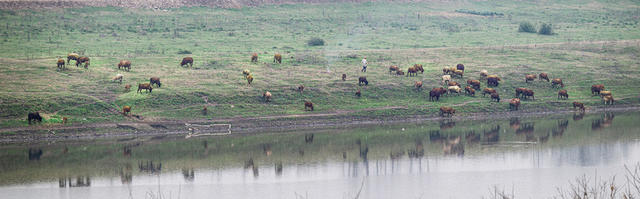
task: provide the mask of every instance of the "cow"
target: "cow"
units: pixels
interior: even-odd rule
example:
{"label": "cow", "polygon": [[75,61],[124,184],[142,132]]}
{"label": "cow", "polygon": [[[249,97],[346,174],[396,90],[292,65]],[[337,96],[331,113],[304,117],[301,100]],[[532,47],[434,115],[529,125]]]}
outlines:
{"label": "cow", "polygon": [[358,78],[360,79],[359,80],[358,85],[361,86],[362,86],[362,83],[364,83],[366,87],[368,84],[368,79],[367,81],[366,77],[362,76]]}
{"label": "cow", "polygon": [[64,69],[65,67],[65,63],[64,59],[60,58],[57,60],[57,67],[60,69]]}
{"label": "cow", "polygon": [[254,79],[252,75],[248,75],[246,78],[249,86],[250,84],[251,86],[251,84]]}
{"label": "cow", "polygon": [[114,81],[119,81],[119,83],[122,83],[123,77],[123,75],[122,74],[118,74],[111,79]]}
{"label": "cow", "polygon": [[457,64],[456,67],[456,69],[459,70],[464,71],[465,69],[464,65],[460,63],[461,64]]}
{"label": "cow", "polygon": [[579,108],[583,113],[585,110],[584,104],[580,102],[575,102],[574,100],[573,105],[573,107],[574,109]]}
{"label": "cow", "polygon": [[126,92],[130,91],[131,85],[132,84],[126,84],[124,87]]}
{"label": "cow", "polygon": [[184,57],[181,62],[180,65],[182,67],[186,66],[184,65],[189,65],[189,67],[192,67],[194,61],[192,57]]}
{"label": "cow", "polygon": [[42,118],[40,114],[38,113],[40,112],[30,112],[27,119],[29,124],[33,123],[31,122],[33,121],[42,122]]}
{"label": "cow", "polygon": [[117,64],[119,71],[122,68],[126,68],[127,71],[130,71],[131,65],[131,61],[127,60],[121,60],[118,64],[118,66]]}
{"label": "cow", "polygon": [[131,109],[131,107],[129,106],[124,105],[122,110],[123,110],[122,114],[124,115],[128,115],[130,113]]}
{"label": "cow", "polygon": [[281,54],[277,53],[274,55],[274,59],[273,62],[275,63],[279,63],[280,65],[282,61],[282,57]]}
{"label": "cow", "polygon": [[484,98],[486,94],[489,94],[496,93],[496,90],[492,88],[484,88],[483,91],[483,96]]}
{"label": "cow", "polygon": [[448,88],[449,94],[454,93],[458,94],[458,95],[460,94],[462,89],[458,86],[449,86]]}
{"label": "cow", "polygon": [[82,56],[84,57],[79,57],[76,61],[76,67],[80,66],[79,65],[84,63],[84,68],[87,69],[90,64],[90,59],[88,57]]}
{"label": "cow", "polygon": [[558,78],[556,78],[552,80],[552,87],[557,87],[555,86],[560,85],[561,88],[565,87],[564,86],[562,79]]}
{"label": "cow", "polygon": [[442,78],[442,83],[445,84],[447,84],[450,80],[451,82],[451,75],[444,75],[440,78]]}
{"label": "cow", "polygon": [[393,65],[389,67],[389,74],[391,74],[395,71],[396,71],[400,70],[398,66],[394,65]]}
{"label": "cow", "polygon": [[355,92],[355,96],[360,97],[361,97],[361,90],[359,89]]}
{"label": "cow", "polygon": [[475,89],[469,86],[466,86],[465,89],[466,94],[470,95],[471,96],[475,96]]}
{"label": "cow", "polygon": [[415,81],[414,86],[415,88],[419,90],[419,88],[420,90],[423,84],[423,82],[421,81]]}
{"label": "cow", "polygon": [[514,98],[510,100],[510,109],[513,109],[518,110],[518,109],[520,105],[520,99],[518,98]]}
{"label": "cow", "polygon": [[455,109],[451,108],[452,107],[443,106],[441,107],[440,108],[440,115],[443,116],[445,115],[443,114],[447,114],[448,117],[449,115],[449,117],[455,114]]}
{"label": "cow", "polygon": [[342,74],[342,81],[346,81],[347,75],[346,74]]}
{"label": "cow", "polygon": [[424,72],[423,65],[421,64],[414,64],[414,67],[418,72],[419,70],[422,75]]}
{"label": "cow", "polygon": [[469,79],[471,80],[467,80],[467,84],[471,86],[473,88],[477,90],[479,90],[481,85],[480,81],[479,80],[475,80]]}
{"label": "cow", "polygon": [[605,89],[605,88],[603,84],[598,84],[596,85],[592,85],[591,89],[592,95],[595,94],[599,95],[601,93],[599,92]]}
{"label": "cow", "polygon": [[602,98],[603,102],[606,106],[606,104],[612,105],[614,102],[615,101],[612,95],[609,95],[605,96]]}
{"label": "cow", "polygon": [[548,83],[549,81],[548,74],[543,72],[544,73],[540,73],[539,76],[540,80],[544,80],[543,79],[547,81]]}
{"label": "cow", "polygon": [[567,99],[568,99],[568,95],[567,90],[560,90],[558,93],[558,99],[564,99],[562,98]]}
{"label": "cow", "polygon": [[439,101],[439,97],[443,94],[447,92],[446,91],[444,88],[440,87],[441,88],[434,88],[429,92],[430,100],[430,102],[431,100],[432,102],[435,97],[435,101]]}
{"label": "cow", "polygon": [[263,93],[263,100],[266,102],[270,102],[271,98],[272,98],[272,94],[268,91],[267,91]]}
{"label": "cow", "polygon": [[301,94],[303,92],[305,88],[304,85],[299,85],[297,89]]}
{"label": "cow", "polygon": [[141,92],[141,90],[146,90],[150,93],[151,93],[153,89],[150,83],[140,83],[138,87],[137,93],[138,92],[142,93]]}
{"label": "cow", "polygon": [[307,101],[306,100],[304,104],[305,108],[305,111],[309,110],[312,111],[314,110],[314,107],[312,102]]}
{"label": "cow", "polygon": [[533,99],[534,100],[535,100],[534,91],[530,89],[526,89],[522,94],[523,97],[525,98],[532,97]]}
{"label": "cow", "polygon": [[79,57],[81,57],[76,53],[69,53],[67,57],[67,62],[65,63],[70,63],[70,60],[75,60],[77,62]]}
{"label": "cow", "polygon": [[488,76],[487,77],[487,85],[490,86],[499,86],[499,81],[501,81],[501,78],[495,75],[490,75]]}
{"label": "cow", "polygon": [[491,94],[491,101],[496,100],[496,102],[499,102],[500,101],[500,97],[498,93],[496,92],[492,93]]}
{"label": "cow", "polygon": [[531,81],[534,81],[536,79],[536,75],[525,75],[525,82],[529,83],[527,82]]}
{"label": "cow", "polygon": [[258,60],[258,54],[257,53],[253,53],[251,57],[251,62],[257,62]]}
{"label": "cow", "polygon": [[414,67],[409,67],[407,72],[407,76],[411,76],[416,75],[417,77],[417,69]]}
{"label": "cow", "polygon": [[516,98],[520,97],[520,94],[521,96],[524,92],[525,91],[528,89],[520,87],[518,88],[516,88],[515,91],[515,96]]}
{"label": "cow", "polygon": [[161,86],[160,78],[158,77],[151,77],[150,80],[150,84],[152,85],[156,84],[158,87],[162,87]]}

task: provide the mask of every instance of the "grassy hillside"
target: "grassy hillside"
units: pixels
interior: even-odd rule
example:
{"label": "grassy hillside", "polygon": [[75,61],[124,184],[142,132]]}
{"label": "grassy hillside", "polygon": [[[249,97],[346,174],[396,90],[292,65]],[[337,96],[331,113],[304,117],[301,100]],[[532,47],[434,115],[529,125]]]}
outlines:
{"label": "grassy hillside", "polygon": [[[179,120],[297,114],[306,114],[302,102],[306,99],[316,103],[316,112],[331,113],[348,111],[353,115],[397,115],[436,114],[437,108],[443,105],[455,106],[459,114],[508,111],[507,99],[512,98],[514,87],[528,87],[536,91],[536,101],[523,101],[522,112],[567,109],[574,100],[585,102],[589,106],[600,106],[599,98],[590,96],[590,84],[603,83],[614,92],[618,105],[638,104],[639,82],[640,29],[637,24],[640,11],[639,2],[564,1],[536,2],[482,1],[478,2],[420,3],[391,3],[387,2],[283,5],[236,9],[192,8],[161,10],[116,8],[94,8],[0,11],[0,103],[0,127],[24,126],[27,113],[40,110],[49,123],[59,123],[61,117],[69,117],[71,124],[131,120],[115,113],[124,105],[133,106],[132,113],[141,116],[147,121],[175,119]],[[488,98],[463,96],[442,98],[440,102],[428,102],[428,90],[439,85],[442,67],[452,66],[461,62],[467,67],[465,78],[455,80],[465,85],[466,79],[477,79],[479,71],[485,69],[504,78],[498,89],[504,100],[500,103],[490,103]],[[570,100],[556,100],[556,91],[546,82],[524,83],[524,74],[547,72],[553,78],[563,78],[570,96]],[[72,51],[91,57],[91,65],[88,70],[71,66],[61,71],[56,69],[55,60]],[[388,65],[397,64],[404,70],[415,63],[425,64],[425,73],[415,77],[388,76]],[[552,23],[556,35],[543,35],[518,32],[518,25],[526,20],[539,27],[543,23]],[[151,94],[135,92],[137,83],[147,82],[151,76],[160,77],[164,85]],[[370,85],[362,88],[363,97],[355,98],[358,76],[367,76]],[[122,59],[132,60],[131,72],[119,71],[115,65]],[[194,68],[183,68],[178,65],[183,56],[194,56]],[[251,70],[256,80],[249,87],[241,74],[243,69]],[[369,59],[368,73],[361,73],[359,63],[363,55]],[[273,103],[264,103],[260,97],[265,90],[274,94]],[[325,46],[308,46],[307,41],[312,38],[325,39]],[[283,64],[271,63],[274,52],[283,54]],[[417,91],[412,88],[413,81],[425,81],[425,89]],[[124,74],[123,84],[114,83],[109,79],[119,73]],[[251,63],[249,55],[254,52],[259,53],[259,63]],[[300,83],[307,87],[304,93],[298,93],[295,89]],[[488,16],[470,13],[496,12],[503,15]],[[133,84],[132,92],[124,92],[124,84]],[[339,80],[342,73],[348,74],[347,82]],[[203,115],[200,110],[208,105],[208,115]]]}

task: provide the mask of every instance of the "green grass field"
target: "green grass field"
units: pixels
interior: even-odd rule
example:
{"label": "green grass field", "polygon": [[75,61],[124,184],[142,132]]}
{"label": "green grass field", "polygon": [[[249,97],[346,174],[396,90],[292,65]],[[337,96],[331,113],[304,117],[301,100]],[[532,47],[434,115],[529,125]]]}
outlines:
{"label": "green grass field", "polygon": [[[0,127],[26,126],[27,112],[40,111],[45,117],[45,123],[59,124],[62,117],[69,117],[71,124],[133,120],[116,113],[125,105],[133,106],[132,114],[141,116],[147,121],[267,116],[291,114],[310,114],[302,109],[305,98],[315,104],[315,113],[335,113],[346,112],[350,115],[386,116],[391,115],[436,115],[440,105],[454,106],[460,115],[482,112],[509,112],[508,99],[512,98],[516,87],[527,87],[536,91],[536,100],[523,100],[521,113],[569,109],[572,101],[582,101],[590,107],[602,106],[599,97],[591,96],[590,85],[602,83],[615,94],[616,105],[637,106],[640,81],[639,65],[640,47],[640,1],[551,1],[545,2],[473,1],[439,3],[392,3],[386,2],[278,5],[232,9],[221,9],[198,7],[162,10],[117,8],[88,8],[0,11]],[[465,78],[454,80],[466,85],[466,79],[478,79],[480,69],[499,75],[503,80],[497,89],[504,99],[499,103],[490,103],[489,98],[461,96],[441,98],[439,102],[428,102],[428,90],[439,85],[442,67],[452,67],[458,63],[466,64]],[[562,78],[570,95],[570,100],[556,100],[557,89],[551,88],[550,83],[539,81],[524,83],[524,75],[548,72],[551,78]],[[56,58],[75,52],[91,57],[91,64],[88,70],[67,65],[67,70],[56,70]],[[543,23],[553,23],[555,35],[543,35],[518,32],[518,25],[525,20],[539,26]],[[401,77],[388,74],[388,65],[399,65],[404,71],[416,62],[425,65],[425,73],[414,77]],[[150,93],[136,93],[137,84],[146,82],[153,76],[160,77],[163,85]],[[119,71],[116,66],[120,59],[132,60],[132,71]],[[194,68],[180,68],[179,63],[184,56],[194,56]],[[462,13],[455,10],[501,13],[505,15],[491,17]],[[249,87],[241,74],[243,69],[251,70],[256,80]],[[318,37],[325,40],[325,46],[307,46],[307,40]],[[359,63],[363,56],[369,59],[368,73],[361,73]],[[366,76],[371,84],[361,87],[357,86],[357,76]],[[261,96],[264,91],[273,92],[273,102],[264,103]],[[274,53],[283,54],[283,63],[275,65],[272,61]],[[423,91],[413,90],[413,81],[424,81]],[[123,84],[112,82],[111,78],[119,73],[124,75]],[[259,53],[259,63],[250,63],[250,54]],[[295,90],[301,83],[307,88],[302,94]],[[359,87],[364,95],[357,99],[353,94]],[[132,84],[132,91],[124,92],[124,84]],[[207,116],[200,113],[204,106],[209,107]],[[347,81],[339,80],[342,73],[347,73]],[[192,54],[178,54],[186,49]]]}

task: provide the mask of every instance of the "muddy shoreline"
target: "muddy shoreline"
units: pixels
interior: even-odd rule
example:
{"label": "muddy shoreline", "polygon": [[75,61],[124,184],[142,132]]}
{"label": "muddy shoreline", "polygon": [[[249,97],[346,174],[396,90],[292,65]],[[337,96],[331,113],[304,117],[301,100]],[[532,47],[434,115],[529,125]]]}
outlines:
{"label": "muddy shoreline", "polygon": [[[125,140],[137,137],[160,138],[172,136],[179,137],[204,136],[241,136],[261,133],[292,132],[302,130],[306,131],[320,129],[345,128],[363,126],[431,122],[446,120],[461,121],[495,119],[505,119],[515,117],[521,118],[534,117],[544,117],[574,114],[580,114],[580,112],[569,110],[560,110],[558,111],[516,112],[482,113],[475,113],[447,118],[431,115],[406,115],[384,116],[359,116],[332,114],[327,114],[287,116],[288,115],[270,117],[234,118],[207,120],[185,120],[142,122],[121,122],[105,123],[83,124],[63,126],[35,126],[8,128],[0,129],[0,144],[26,144],[44,142],[77,141],[86,141],[98,139],[110,139]],[[584,114],[591,114],[603,112],[635,112],[640,111],[640,106],[618,106],[605,108],[592,108]],[[223,124],[231,124],[230,128]],[[213,127],[209,124],[218,124]],[[229,129],[232,134],[227,134]]]}

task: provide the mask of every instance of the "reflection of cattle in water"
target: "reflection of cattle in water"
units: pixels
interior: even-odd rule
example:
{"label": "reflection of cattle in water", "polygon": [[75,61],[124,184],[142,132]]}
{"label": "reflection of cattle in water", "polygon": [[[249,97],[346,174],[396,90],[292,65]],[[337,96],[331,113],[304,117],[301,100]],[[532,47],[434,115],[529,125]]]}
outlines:
{"label": "reflection of cattle in water", "polygon": [[272,154],[271,145],[269,144],[263,144],[263,153],[267,156],[271,156]]}
{"label": "reflection of cattle in water", "polygon": [[489,131],[485,131],[483,134],[484,139],[485,137],[485,141],[488,145],[489,144],[497,143],[499,140],[499,133],[500,127],[498,124],[497,126]]}
{"label": "reflection of cattle in water", "polygon": [[534,124],[532,123],[524,123],[520,128],[515,131],[515,133],[519,135],[522,134],[526,134],[528,135],[533,134],[534,130]]}
{"label": "reflection of cattle in water", "polygon": [[459,136],[457,136],[452,139],[447,139],[447,140],[443,145],[443,151],[445,155],[452,155],[463,156],[464,154],[464,145],[461,141],[461,137]]}
{"label": "reflection of cattle in water", "polygon": [[550,133],[548,133],[544,136],[542,136],[538,137],[538,142],[542,143],[546,143],[549,139],[550,135]]}
{"label": "reflection of cattle in water", "polygon": [[519,118],[511,118],[509,124],[511,129],[512,128],[514,130],[516,130],[520,128],[520,122]]}
{"label": "reflection of cattle in water", "polygon": [[148,161],[144,162],[140,161],[138,165],[139,170],[140,172],[155,173],[160,172],[162,169],[162,163],[156,164],[153,163],[153,161]]}
{"label": "reflection of cattle in water", "polygon": [[182,170],[182,174],[185,180],[190,182],[194,181],[195,175],[194,170],[191,168],[187,169],[189,168],[183,168]]}
{"label": "reflection of cattle in water", "polygon": [[455,127],[456,124],[455,121],[451,120],[442,120],[440,123],[440,130],[444,130],[449,129]]}
{"label": "reflection of cattle in water", "polygon": [[306,134],[305,137],[305,143],[313,143],[314,135],[315,134]]}
{"label": "reflection of cattle in water", "polygon": [[275,172],[277,176],[281,176],[282,174],[283,169],[283,165],[282,162],[277,162],[279,163],[276,163],[274,167],[275,167]]}
{"label": "reflection of cattle in water", "polygon": [[72,178],[68,177],[69,178],[59,178],[59,186],[60,188],[71,187],[90,187],[91,185],[91,181],[90,177],[79,176],[73,182]]}
{"label": "reflection of cattle in water", "polygon": [[132,165],[129,163],[128,163],[124,166],[125,167],[120,169],[119,174],[121,181],[122,184],[131,184],[132,180]]}
{"label": "reflection of cattle in water", "polygon": [[552,129],[552,133],[553,137],[555,137],[562,136],[566,129],[567,129],[569,121],[565,119],[565,120],[558,121],[558,126],[556,128]]}
{"label": "reflection of cattle in water", "polygon": [[592,121],[592,130],[601,130],[602,128],[606,128],[610,126],[615,116],[613,113],[605,113],[602,117],[602,118]]}
{"label": "reflection of cattle in water", "polygon": [[476,133],[474,132],[476,131],[471,131],[466,133],[465,138],[466,142],[470,144],[475,143],[477,143],[481,141],[481,135]]}
{"label": "reflection of cattle in water", "polygon": [[431,131],[429,134],[429,138],[430,142],[431,142],[439,143],[444,142],[442,141],[446,139],[446,137],[443,137],[440,133],[440,131]]}
{"label": "reflection of cattle in water", "polygon": [[43,151],[41,149],[37,149],[29,148],[28,155],[28,159],[31,160],[40,160],[41,155],[42,157]]}
{"label": "reflection of cattle in water", "polygon": [[574,112],[573,116],[573,120],[576,121],[582,120],[585,114],[584,112],[580,112],[579,114],[575,114]]}
{"label": "reflection of cattle in water", "polygon": [[247,161],[245,161],[245,163],[244,168],[246,169],[251,168],[253,173],[254,177],[258,177],[259,175],[259,173],[258,166],[254,164],[254,160],[251,158]]}
{"label": "reflection of cattle in water", "polygon": [[409,158],[419,158],[424,156],[424,148],[422,139],[416,139],[415,142],[415,148],[413,149],[408,150],[408,152],[407,153]]}
{"label": "reflection of cattle in water", "polygon": [[359,156],[365,161],[367,161],[368,157],[368,152],[369,150],[368,145],[364,145],[363,147],[362,141],[359,139],[355,141],[357,142],[356,143],[359,147]]}
{"label": "reflection of cattle in water", "polygon": [[390,159],[392,160],[396,160],[402,157],[405,153],[404,151],[401,151],[397,152],[390,152]]}

